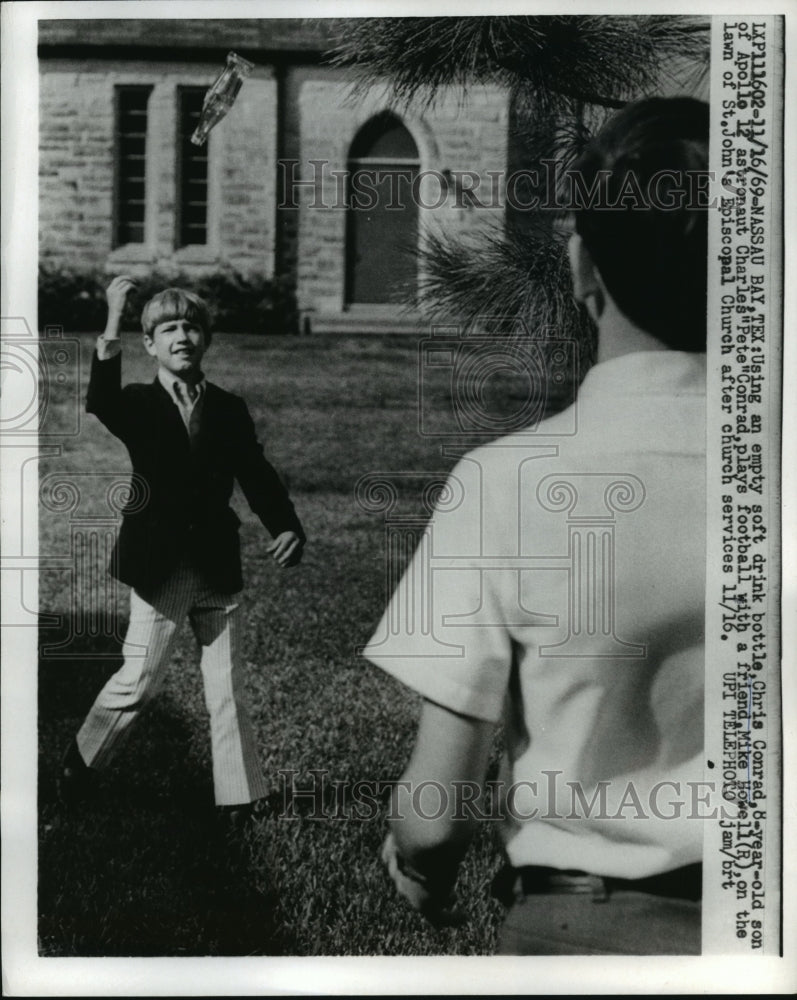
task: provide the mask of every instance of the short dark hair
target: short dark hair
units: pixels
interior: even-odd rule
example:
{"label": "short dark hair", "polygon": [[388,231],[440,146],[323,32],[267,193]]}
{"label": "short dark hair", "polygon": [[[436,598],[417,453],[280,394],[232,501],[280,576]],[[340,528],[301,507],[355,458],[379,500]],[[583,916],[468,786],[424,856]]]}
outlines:
{"label": "short dark hair", "polygon": [[209,309],[204,300],[194,293],[181,288],[171,287],[158,293],[146,303],[142,312],[141,321],[143,333],[150,338],[156,326],[167,321],[185,318],[196,324],[203,330],[206,343],[209,344],[211,339],[210,316]]}
{"label": "short dark hair", "polygon": [[[583,204],[574,205],[576,232],[581,236],[612,298],[629,319],[674,349],[695,352],[706,350],[707,240],[707,181],[709,128],[709,105],[693,98],[648,98],[628,105],[611,118],[586,147],[569,172],[580,174],[580,189],[591,193]],[[634,191],[644,194],[643,205]],[[703,187],[695,181],[703,173]]]}

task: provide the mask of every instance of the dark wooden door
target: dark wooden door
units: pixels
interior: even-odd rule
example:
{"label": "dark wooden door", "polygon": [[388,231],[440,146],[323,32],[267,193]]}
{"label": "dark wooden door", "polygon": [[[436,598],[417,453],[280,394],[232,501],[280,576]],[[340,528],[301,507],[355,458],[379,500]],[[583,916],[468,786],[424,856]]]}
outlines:
{"label": "dark wooden door", "polygon": [[349,163],[349,190],[347,232],[346,304],[384,304],[414,301],[417,290],[417,273],[418,209],[415,189],[420,167],[414,140],[398,119],[391,115],[380,115],[362,128],[352,145]]}

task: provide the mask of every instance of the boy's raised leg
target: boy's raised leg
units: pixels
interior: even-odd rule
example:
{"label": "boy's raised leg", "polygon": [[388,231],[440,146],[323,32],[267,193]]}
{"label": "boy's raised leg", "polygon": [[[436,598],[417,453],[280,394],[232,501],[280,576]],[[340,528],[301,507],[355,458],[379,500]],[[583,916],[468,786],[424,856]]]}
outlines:
{"label": "boy's raised leg", "polygon": [[98,696],[77,736],[77,745],[84,762],[94,769],[107,765],[143,709],[158,690],[171,657],[178,631],[193,600],[196,585],[193,574],[178,570],[153,597],[151,604],[135,591],[131,591],[130,621],[123,648],[124,664],[108,681]]}

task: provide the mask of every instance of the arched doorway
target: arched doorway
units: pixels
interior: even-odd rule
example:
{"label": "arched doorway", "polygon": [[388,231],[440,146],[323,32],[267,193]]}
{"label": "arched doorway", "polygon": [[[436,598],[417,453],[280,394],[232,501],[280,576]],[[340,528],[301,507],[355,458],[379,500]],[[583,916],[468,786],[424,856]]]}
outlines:
{"label": "arched doorway", "polygon": [[348,200],[346,254],[346,305],[370,304],[374,305],[413,301],[417,290],[417,261],[415,254],[418,237],[418,208],[413,193],[420,166],[418,149],[412,136],[395,114],[384,112],[369,120],[357,133],[350,148],[348,166]]}

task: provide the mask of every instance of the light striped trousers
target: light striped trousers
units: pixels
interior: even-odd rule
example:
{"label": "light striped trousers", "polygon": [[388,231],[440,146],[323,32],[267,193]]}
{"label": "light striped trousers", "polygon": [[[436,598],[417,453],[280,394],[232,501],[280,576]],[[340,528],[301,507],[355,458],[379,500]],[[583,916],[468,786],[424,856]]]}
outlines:
{"label": "light striped trousers", "polygon": [[163,680],[181,626],[187,615],[202,650],[201,663],[206,707],[210,716],[215,801],[217,805],[236,805],[250,802],[267,795],[267,787],[258,759],[253,730],[244,699],[244,680],[239,648],[238,604],[233,596],[215,593],[192,568],[180,567],[148,601],[132,590],[129,628],[123,645],[124,665],[105,683],[77,736],[78,747],[86,764],[97,769],[106,766],[149,700],[155,695]]}

